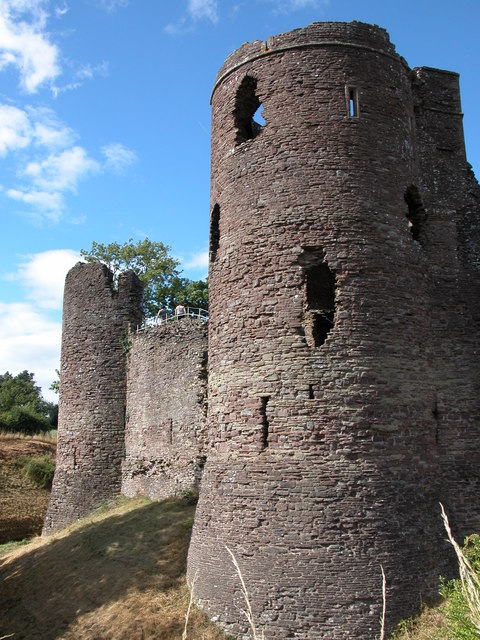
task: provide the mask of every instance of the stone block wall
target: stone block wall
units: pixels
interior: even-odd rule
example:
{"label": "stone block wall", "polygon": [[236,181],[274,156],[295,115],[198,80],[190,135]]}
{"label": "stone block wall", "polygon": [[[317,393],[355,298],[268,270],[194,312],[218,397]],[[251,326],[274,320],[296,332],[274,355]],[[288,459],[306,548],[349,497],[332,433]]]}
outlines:
{"label": "stone block wall", "polygon": [[184,490],[194,487],[198,488],[205,461],[207,361],[207,326],[203,321],[183,318],[146,329],[132,336],[128,367],[126,416],[125,453],[122,477],[122,494],[131,497],[142,495],[156,500],[180,494]]}
{"label": "stone block wall", "polygon": [[121,485],[121,472],[125,435],[126,359],[129,326],[141,324],[143,285],[133,272],[126,272],[120,275],[118,287],[114,286],[112,274],[105,266],[98,263],[79,263],[67,274],[64,294],[59,413],[56,470],[43,533],[48,533],[65,526],[88,513],[102,502],[119,494]]}
{"label": "stone block wall", "polygon": [[[436,593],[439,573],[448,573],[455,562],[444,540],[438,504],[442,499],[465,530],[477,524],[479,456],[472,443],[478,440],[478,363],[473,341],[478,340],[478,277],[472,257],[478,238],[478,211],[468,190],[475,186],[464,157],[456,75],[424,69],[412,73],[381,28],[359,23],[316,23],[307,27],[244,46],[232,54],[219,71],[212,96],[212,179],[211,184],[209,370],[209,452],[189,551],[188,576],[198,575],[195,591],[199,604],[237,638],[247,632],[239,583],[225,545],[236,553],[248,586],[258,627],[272,640],[289,638],[369,640],[377,635],[382,605],[380,564],[386,571],[388,608],[387,630],[418,607],[422,597]],[[251,122],[261,105],[266,125]],[[464,489],[469,497],[471,514],[461,504]],[[443,476],[448,467],[452,482]]]}
{"label": "stone block wall", "polygon": [[480,494],[480,378],[478,353],[480,317],[480,188],[466,160],[458,74],[429,68],[414,69],[414,95],[418,146],[420,183],[427,217],[425,224],[426,241],[423,249],[427,256],[430,279],[431,330],[433,343],[432,364],[435,373],[433,407],[436,433],[435,440],[441,461],[441,475],[443,479],[442,499],[446,505],[457,539],[461,540],[472,531],[480,531],[480,510],[477,506]]}

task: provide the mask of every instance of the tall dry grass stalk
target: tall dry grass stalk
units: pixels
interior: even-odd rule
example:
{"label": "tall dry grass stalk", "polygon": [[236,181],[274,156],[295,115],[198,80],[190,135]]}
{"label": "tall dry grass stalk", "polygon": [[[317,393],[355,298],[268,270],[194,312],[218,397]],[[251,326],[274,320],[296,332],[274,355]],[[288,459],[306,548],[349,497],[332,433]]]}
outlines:
{"label": "tall dry grass stalk", "polygon": [[231,557],[242,586],[242,594],[244,598],[246,605],[246,610],[241,610],[246,617],[250,626],[253,640],[265,640],[265,637],[263,631],[261,636],[258,636],[254,620],[253,612],[251,606],[248,592],[237,560],[235,556],[228,546],[224,546]]}
{"label": "tall dry grass stalk", "polygon": [[383,567],[381,564],[382,582],[382,600],[383,604],[382,611],[382,615],[380,619],[381,631],[380,636],[380,640],[384,640],[385,636],[385,629],[386,607],[386,579]]}
{"label": "tall dry grass stalk", "polygon": [[440,503],[442,513],[442,517],[449,541],[453,547],[457,556],[458,563],[463,595],[470,611],[470,619],[476,630],[480,633],[480,580],[468,560],[465,556],[453,537],[449,524],[448,518],[443,507],[442,503]]}
{"label": "tall dry grass stalk", "polygon": [[198,569],[195,573],[194,577],[190,586],[190,595],[188,607],[185,616],[185,623],[184,630],[182,636],[182,640],[187,640],[187,631],[191,608],[193,603],[194,590],[196,582],[198,578]]}

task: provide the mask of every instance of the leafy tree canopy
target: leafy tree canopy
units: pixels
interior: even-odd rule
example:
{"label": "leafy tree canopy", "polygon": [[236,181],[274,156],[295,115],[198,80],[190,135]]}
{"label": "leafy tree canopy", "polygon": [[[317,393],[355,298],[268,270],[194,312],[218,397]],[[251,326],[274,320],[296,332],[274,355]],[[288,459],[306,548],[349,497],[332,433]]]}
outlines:
{"label": "leafy tree canopy", "polygon": [[159,308],[163,305],[167,308],[173,309],[179,302],[187,306],[208,309],[208,286],[206,281],[193,281],[182,277],[179,268],[179,261],[170,255],[170,248],[160,242],[153,242],[146,238],[135,243],[131,239],[121,244],[115,242],[105,245],[94,241],[90,250],[80,250],[81,256],[88,262],[100,262],[106,265],[113,273],[115,281],[122,271],[130,269],[134,271],[142,281],[144,285],[144,313],[146,318],[155,317]]}
{"label": "leafy tree canopy", "polygon": [[41,394],[41,388],[34,383],[34,374],[25,370],[14,377],[8,372],[0,376],[0,428],[9,431],[26,433],[30,434],[48,430],[56,427],[57,413],[57,405],[44,400]]}

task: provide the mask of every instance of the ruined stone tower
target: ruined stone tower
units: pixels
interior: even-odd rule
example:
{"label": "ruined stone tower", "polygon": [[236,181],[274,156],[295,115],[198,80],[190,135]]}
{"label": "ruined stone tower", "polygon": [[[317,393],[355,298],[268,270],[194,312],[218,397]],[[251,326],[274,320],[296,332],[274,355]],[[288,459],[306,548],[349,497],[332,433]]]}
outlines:
{"label": "ruined stone tower", "polygon": [[118,289],[114,287],[112,274],[104,265],[79,263],[67,274],[64,296],[61,368],[61,390],[59,406],[59,424],[57,450],[57,463],[50,501],[44,527],[45,534],[58,529],[85,515],[102,502],[120,493],[121,481],[121,468],[125,439],[126,355],[128,348],[128,326],[141,324],[143,286],[133,271],[120,274]]}
{"label": "ruined stone tower", "polygon": [[[457,74],[428,68],[410,70],[381,28],[359,23],[315,23],[309,27],[245,45],[232,54],[220,70],[212,93],[212,166],[210,252],[209,393],[209,451],[189,554],[189,580],[197,573],[195,592],[199,604],[237,638],[246,632],[240,584],[224,545],[236,554],[250,593],[257,625],[269,639],[370,640],[378,635],[382,602],[380,565],[387,575],[388,629],[418,606],[420,597],[437,591],[439,573],[448,573],[451,556],[444,542],[438,502],[443,501],[460,536],[479,527],[479,385],[477,348],[479,333],[479,191],[465,158]],[[252,120],[258,108],[263,107],[264,125]]]}

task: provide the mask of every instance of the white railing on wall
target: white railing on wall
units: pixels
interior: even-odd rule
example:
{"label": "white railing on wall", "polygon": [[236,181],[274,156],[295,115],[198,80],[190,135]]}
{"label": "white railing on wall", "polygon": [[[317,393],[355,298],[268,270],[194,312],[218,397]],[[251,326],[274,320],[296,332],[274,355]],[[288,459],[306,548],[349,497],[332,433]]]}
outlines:
{"label": "white railing on wall", "polygon": [[151,327],[158,326],[174,321],[178,321],[186,319],[195,319],[204,322],[208,322],[208,311],[201,308],[183,307],[183,311],[177,309],[177,312],[166,311],[163,313],[160,311],[156,318],[150,318],[144,321],[142,325],[137,327],[137,332],[147,329]]}

